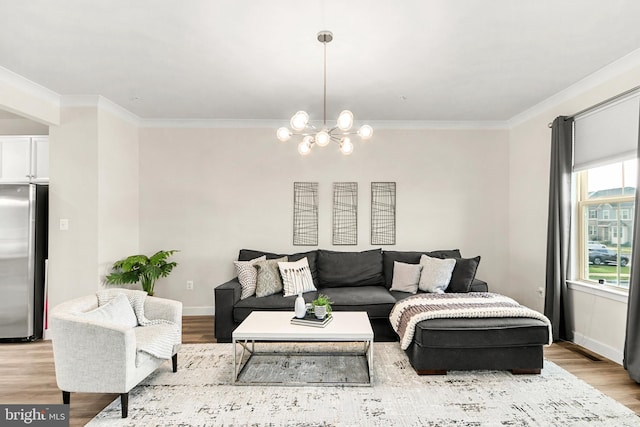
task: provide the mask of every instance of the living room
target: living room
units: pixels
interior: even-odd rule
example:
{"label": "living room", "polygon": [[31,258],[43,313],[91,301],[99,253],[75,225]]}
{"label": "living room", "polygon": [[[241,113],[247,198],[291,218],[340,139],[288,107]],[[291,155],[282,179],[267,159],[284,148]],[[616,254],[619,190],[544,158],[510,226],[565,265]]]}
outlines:
{"label": "living room", "polygon": [[[370,249],[370,182],[396,182],[397,189],[395,250],[460,249],[464,257],[482,256],[477,276],[488,283],[490,289],[538,311],[544,310],[551,131],[548,124],[560,115],[571,115],[640,85],[640,56],[636,26],[629,17],[639,10],[635,3],[619,1],[606,8],[595,1],[581,9],[579,30],[559,30],[562,19],[553,16],[552,3],[510,7],[503,13],[486,13],[487,6],[474,1],[447,7],[441,2],[414,2],[402,7],[382,2],[370,25],[355,29],[356,11],[368,7],[364,2],[347,6],[349,13],[335,14],[335,2],[313,4],[313,14],[285,14],[293,28],[280,30],[277,17],[291,1],[273,8],[248,2],[238,7],[227,2],[179,8],[179,23],[189,15],[217,17],[209,35],[200,21],[192,23],[195,34],[183,34],[174,27],[169,35],[187,38],[207,60],[199,64],[224,62],[210,70],[210,82],[198,81],[210,99],[198,114],[186,115],[180,108],[200,109],[201,104],[189,105],[189,85],[170,87],[151,69],[187,59],[163,38],[141,63],[130,64],[114,75],[121,78],[102,85],[73,85],[79,76],[70,74],[66,83],[33,72],[38,53],[45,57],[47,31],[69,30],[58,39],[51,38],[52,59],[80,46],[68,44],[72,38],[83,38],[98,21],[99,10],[122,21],[132,34],[113,36],[113,50],[99,38],[94,50],[109,53],[126,48],[127,37],[138,56],[135,19],[150,23],[139,5],[128,15],[104,5],[74,23],[71,9],[42,4],[40,12],[14,3],[7,6],[14,21],[27,23],[21,31],[16,23],[0,35],[7,41],[11,30],[25,37],[28,27],[41,28],[43,39],[21,49],[8,42],[1,49],[0,109],[21,117],[0,119],[0,134],[49,134],[50,150],[49,307],[99,290],[114,261],[130,254],[176,248],[177,269],[158,284],[156,296],[182,301],[185,316],[214,315],[214,288],[235,276],[233,262],[242,247],[286,253],[322,248],[354,251]],[[332,29],[335,39],[327,47],[327,115],[331,122],[344,107],[352,110],[358,124],[371,123],[375,134],[369,142],[354,138],[354,153],[345,157],[333,146],[318,148],[302,158],[294,141],[278,142],[275,132],[296,110],[307,109],[314,120],[322,120],[322,47],[315,38],[318,30]],[[468,61],[424,70],[440,77],[448,93],[428,87],[437,83],[406,84],[405,65],[390,67],[396,46],[417,43],[426,50],[438,32],[441,41],[460,30],[446,24],[468,25],[472,30],[454,44],[435,49],[410,66],[450,61],[451,49],[460,47],[503,19],[522,24],[533,17],[537,19],[525,35],[513,33],[518,25],[508,25],[497,36],[523,44],[519,66],[507,67],[519,49],[477,46],[479,52]],[[599,290],[572,288],[575,344],[622,364],[626,324],[626,298]],[[292,245],[293,182],[318,182],[318,246],[304,247]],[[331,243],[333,182],[358,182],[357,245],[337,246]],[[481,100],[474,85],[502,68],[508,69],[491,86],[498,89],[511,69],[526,81]],[[287,74],[290,87],[269,85],[282,70],[265,61],[288,39],[284,55],[297,73]],[[128,81],[127,73],[154,80],[166,106],[154,107],[141,81]],[[563,54],[552,52],[558,42],[550,36],[574,36]],[[381,74],[366,86],[355,86],[362,75],[377,73],[396,71],[397,77]],[[241,83],[232,83],[232,73],[246,85],[268,87],[252,95]],[[422,16],[433,30],[410,34],[422,25],[410,16]],[[49,73],[64,76],[64,60],[53,62]],[[172,69],[174,80],[190,80],[187,69]],[[90,61],[91,66],[108,68],[112,56]],[[562,2],[562,11],[571,14],[579,2]],[[235,97],[246,100],[246,111],[235,111]],[[547,32],[550,39],[535,43],[527,38]],[[566,56],[554,82],[555,60]],[[221,25],[231,17],[238,21],[235,30]],[[157,20],[174,19],[168,6]],[[370,100],[379,87],[391,86],[383,95]],[[232,49],[253,49],[247,59]],[[482,60],[493,49],[505,56]],[[274,103],[265,113],[258,110],[263,103]],[[68,229],[60,230],[60,219],[68,220]],[[594,30],[606,23],[609,33]],[[380,112],[373,107],[383,102],[387,107]],[[76,64],[76,72],[92,72]],[[240,34],[253,27],[251,37]],[[543,28],[545,15],[552,22]],[[47,24],[47,14],[57,19]],[[432,8],[446,8],[440,15]]]}

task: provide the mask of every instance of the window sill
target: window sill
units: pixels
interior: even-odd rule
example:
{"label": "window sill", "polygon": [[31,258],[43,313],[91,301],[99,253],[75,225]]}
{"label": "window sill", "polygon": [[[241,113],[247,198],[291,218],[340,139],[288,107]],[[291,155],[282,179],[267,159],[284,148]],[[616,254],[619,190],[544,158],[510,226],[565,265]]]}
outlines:
{"label": "window sill", "polygon": [[628,299],[628,291],[614,289],[605,285],[594,284],[576,281],[568,280],[567,281],[568,288],[575,291],[582,292],[601,297],[613,300],[618,302],[627,303]]}

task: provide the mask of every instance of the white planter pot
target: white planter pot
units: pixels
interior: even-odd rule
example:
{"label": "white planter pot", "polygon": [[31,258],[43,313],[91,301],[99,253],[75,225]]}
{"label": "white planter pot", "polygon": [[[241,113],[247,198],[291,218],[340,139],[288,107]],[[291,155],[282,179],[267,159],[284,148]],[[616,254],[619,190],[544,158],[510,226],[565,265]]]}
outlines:
{"label": "white planter pot", "polygon": [[319,319],[323,319],[326,317],[327,313],[327,307],[324,305],[320,305],[322,306],[314,306],[314,312],[315,316]]}

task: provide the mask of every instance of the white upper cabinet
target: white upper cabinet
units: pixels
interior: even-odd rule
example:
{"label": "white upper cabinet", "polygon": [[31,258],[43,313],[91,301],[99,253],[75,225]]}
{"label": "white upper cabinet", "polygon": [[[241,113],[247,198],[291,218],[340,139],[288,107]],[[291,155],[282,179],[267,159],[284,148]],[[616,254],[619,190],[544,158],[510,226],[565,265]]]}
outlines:
{"label": "white upper cabinet", "polygon": [[25,182],[48,182],[49,178],[49,148],[48,137],[44,136],[33,137],[21,136],[11,137],[0,137],[0,181],[5,183],[10,182],[18,183]]}

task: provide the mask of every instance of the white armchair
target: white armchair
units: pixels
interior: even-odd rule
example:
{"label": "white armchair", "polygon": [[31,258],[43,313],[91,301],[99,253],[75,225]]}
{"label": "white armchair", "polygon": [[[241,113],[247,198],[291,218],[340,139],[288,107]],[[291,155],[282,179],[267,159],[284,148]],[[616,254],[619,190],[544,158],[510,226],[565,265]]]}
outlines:
{"label": "white armchair", "polygon": [[[51,311],[50,320],[57,385],[62,391],[63,403],[70,404],[70,392],[119,393],[121,397],[122,419],[128,416],[128,392],[166,361],[150,354],[137,350],[137,336],[142,329],[147,342],[154,326],[123,326],[101,319],[86,318],[84,313],[94,310],[98,307],[98,298],[94,295],[67,301],[57,306]],[[163,319],[173,322],[178,326],[180,333],[173,337],[172,367],[173,372],[177,372],[177,353],[181,344],[182,302],[154,297],[147,297],[144,302],[144,314],[148,320]],[[159,340],[166,340],[168,336],[157,336]]]}

